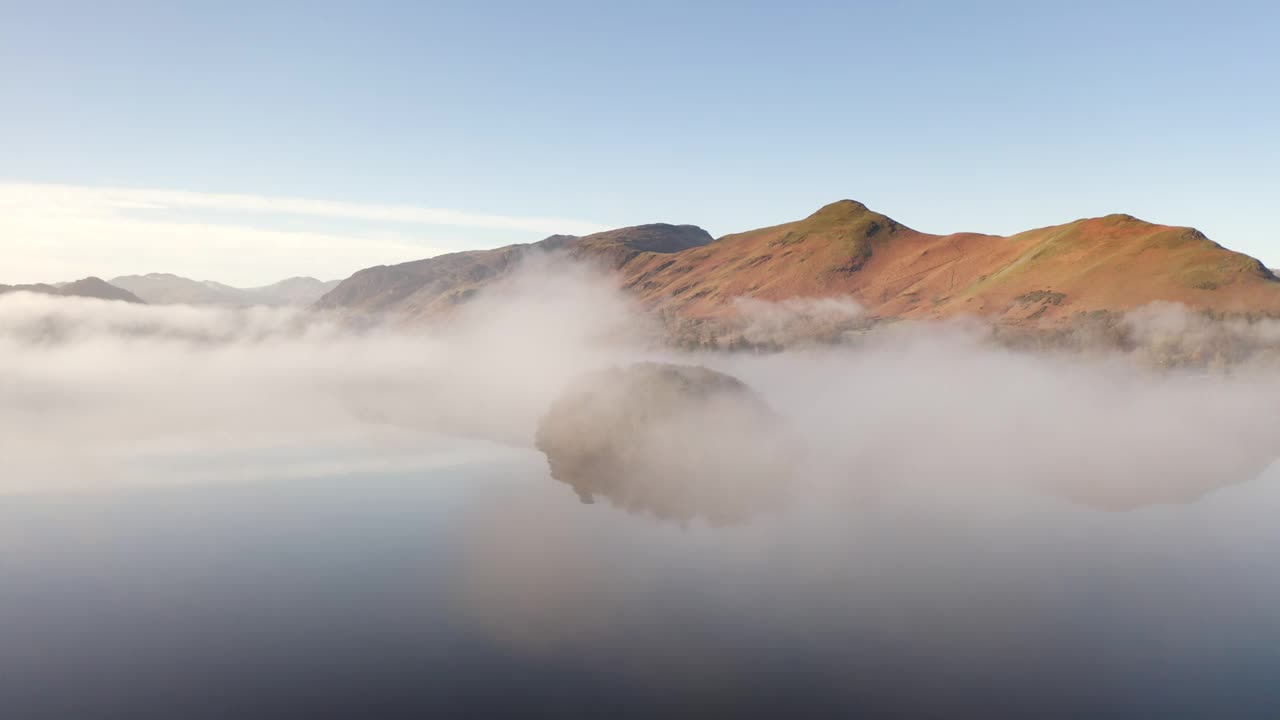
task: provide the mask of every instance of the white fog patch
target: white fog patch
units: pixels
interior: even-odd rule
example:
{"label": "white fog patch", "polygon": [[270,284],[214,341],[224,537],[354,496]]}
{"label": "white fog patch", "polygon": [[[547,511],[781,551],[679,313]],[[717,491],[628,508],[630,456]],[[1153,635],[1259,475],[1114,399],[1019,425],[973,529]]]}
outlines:
{"label": "white fog patch", "polygon": [[[462,306],[446,323],[415,326],[389,322],[356,332],[322,314],[298,310],[156,307],[15,293],[0,298],[0,446],[8,467],[0,489],[21,490],[155,481],[156,458],[189,452],[254,454],[275,447],[358,447],[372,456],[431,451],[429,438],[444,435],[531,449],[537,424],[565,386],[584,372],[649,360],[703,364],[741,379],[763,398],[804,445],[789,484],[859,502],[907,481],[963,490],[1001,483],[1113,510],[1194,499],[1207,491],[1253,478],[1274,459],[1280,406],[1272,401],[1280,379],[1246,366],[1228,375],[1150,372],[1124,354],[1082,355],[1012,353],[986,342],[979,324],[905,325],[863,338],[853,347],[827,347],[777,353],[677,353],[657,345],[658,329],[610,280],[584,267],[541,259]],[[777,339],[813,323],[839,323],[859,316],[857,305],[845,301],[797,300],[775,304],[740,301],[753,335]],[[1175,308],[1149,308],[1129,318],[1143,337],[1192,340],[1207,332],[1270,334],[1276,329],[1261,323],[1207,329]],[[728,455],[737,439],[715,434],[734,424],[710,422],[696,431]]]}

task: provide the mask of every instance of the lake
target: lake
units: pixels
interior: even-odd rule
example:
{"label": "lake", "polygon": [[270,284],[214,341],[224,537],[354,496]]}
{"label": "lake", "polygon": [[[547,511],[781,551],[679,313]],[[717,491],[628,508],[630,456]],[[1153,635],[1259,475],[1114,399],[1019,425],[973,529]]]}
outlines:
{"label": "lake", "polygon": [[1275,472],[1189,504],[1110,514],[1028,494],[943,492],[928,482],[910,482],[873,502],[847,505],[825,498],[799,498],[785,509],[730,527],[671,523],[601,503],[583,504],[569,487],[550,478],[540,453],[470,443],[424,460],[420,467],[199,483],[0,496],[0,707],[12,718],[398,717],[554,714],[593,717],[674,715],[813,716],[1136,716],[1273,717],[1280,700],[1280,598],[1277,509],[1280,481]]}

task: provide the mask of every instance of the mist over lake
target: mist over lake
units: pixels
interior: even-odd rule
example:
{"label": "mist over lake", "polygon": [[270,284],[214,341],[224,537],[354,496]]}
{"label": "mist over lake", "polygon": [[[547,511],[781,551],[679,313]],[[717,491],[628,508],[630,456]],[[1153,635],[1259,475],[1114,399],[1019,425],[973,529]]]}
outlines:
{"label": "mist over lake", "polygon": [[[1206,714],[1229,703],[1235,717],[1265,717],[1278,700],[1271,671],[1280,661],[1280,583],[1277,579],[1276,379],[1248,366],[1226,375],[1149,371],[1125,356],[1020,353],[988,344],[963,324],[904,328],[851,347],[813,347],[771,354],[682,352],[651,343],[650,326],[611,285],[583,267],[553,274],[538,266],[499,294],[474,301],[449,326],[360,328],[293,310],[153,307],[16,293],[0,300],[0,443],[7,465],[0,491],[0,696],[23,717],[421,716],[425,714],[790,715],[808,707],[821,714],[1107,716]],[[557,477],[533,438],[556,406],[557,444],[573,443],[600,412],[623,412],[611,437],[631,454],[620,475]],[[697,399],[699,384],[751,394],[750,402],[692,404],[692,414],[666,415],[656,385],[612,395],[575,378],[612,383],[636,367]],[[715,510],[762,488],[768,489],[730,515]]]}

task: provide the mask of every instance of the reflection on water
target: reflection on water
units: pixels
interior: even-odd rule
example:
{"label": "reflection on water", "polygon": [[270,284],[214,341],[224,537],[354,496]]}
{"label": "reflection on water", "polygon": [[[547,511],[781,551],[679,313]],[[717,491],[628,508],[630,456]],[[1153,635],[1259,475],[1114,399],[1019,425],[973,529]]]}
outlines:
{"label": "reflection on water", "polygon": [[548,479],[540,453],[510,451],[479,462],[412,473],[388,472],[271,482],[0,498],[0,703],[7,717],[421,717],[428,713],[549,712],[572,716],[681,714],[783,716],[864,711],[877,715],[1100,716],[1265,717],[1280,704],[1280,579],[1275,518],[1280,488],[1274,476],[1212,495],[1195,505],[1105,514],[1037,497],[902,489],[872,505],[846,508],[814,500],[742,525],[680,527],[602,505],[582,506],[566,486]]}

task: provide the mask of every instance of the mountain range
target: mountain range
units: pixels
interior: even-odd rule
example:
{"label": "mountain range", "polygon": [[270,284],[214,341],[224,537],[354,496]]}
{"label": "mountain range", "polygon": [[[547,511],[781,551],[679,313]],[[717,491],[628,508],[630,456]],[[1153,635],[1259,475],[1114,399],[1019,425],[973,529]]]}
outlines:
{"label": "mountain range", "polygon": [[967,232],[939,235],[920,232],[852,200],[840,200],[798,221],[714,238],[698,226],[657,223],[617,229],[584,236],[553,235],[538,242],[447,254],[395,265],[366,268],[339,282],[297,277],[262,287],[244,288],[161,273],[116,277],[109,283],[94,277],[60,285],[0,286],[0,292],[19,290],[160,304],[304,306],[354,316],[383,314],[418,320],[443,314],[505,278],[531,256],[564,257],[596,265],[614,274],[620,286],[648,308],[672,317],[710,321],[734,315],[739,297],[772,300],[836,297],[856,301],[871,319],[929,319],[973,315],[1008,325],[1047,326],[1100,312],[1123,312],[1157,301],[1179,302],[1193,309],[1230,314],[1280,315],[1280,280],[1259,261],[1218,245],[1193,228],[1155,224],[1122,214],[1083,219],[1006,236]]}
{"label": "mountain range", "polygon": [[96,277],[90,277],[73,282],[52,284],[42,283],[11,285],[0,285],[0,293],[24,291],[50,295],[87,297],[158,305],[177,304],[242,307],[253,306],[309,306],[338,285],[339,281],[322,281],[308,277],[294,277],[270,285],[250,288],[239,288],[212,281],[198,281],[166,273],[116,277],[109,282]]}
{"label": "mountain range", "polygon": [[310,305],[336,286],[338,281],[325,282],[309,277],[294,277],[270,285],[250,288],[239,288],[212,281],[199,281],[166,273],[152,273],[144,275],[132,275],[113,278],[109,283],[132,293],[150,304],[179,304],[233,306],[301,306]]}
{"label": "mountain range", "polygon": [[554,251],[599,265],[616,274],[620,285],[649,308],[691,318],[712,318],[733,314],[735,298],[779,299],[838,296],[855,300],[874,318],[944,318],[969,314],[1011,324],[1050,324],[1095,311],[1125,311],[1156,301],[1179,302],[1195,309],[1232,313],[1280,314],[1280,280],[1259,261],[1216,244],[1195,229],[1151,223],[1120,213],[1001,236],[968,232],[938,235],[916,231],[853,200],[840,200],[794,222],[714,238],[693,225],[651,224],[581,236],[555,235],[534,243],[442,255],[418,261],[363,269],[340,283],[314,305],[319,309],[352,313],[394,313],[419,319],[443,313],[506,276],[527,256]]}

